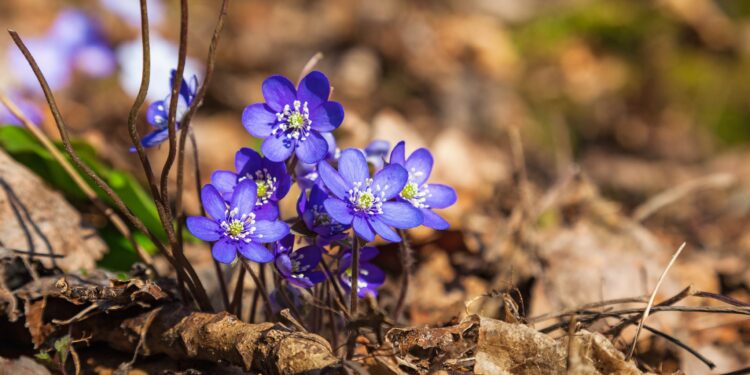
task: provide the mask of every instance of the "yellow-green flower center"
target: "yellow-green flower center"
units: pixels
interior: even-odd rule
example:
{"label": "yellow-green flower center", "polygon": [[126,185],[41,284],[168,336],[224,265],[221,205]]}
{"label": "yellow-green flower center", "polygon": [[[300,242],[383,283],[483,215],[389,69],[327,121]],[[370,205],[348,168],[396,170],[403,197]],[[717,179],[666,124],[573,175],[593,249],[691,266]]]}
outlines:
{"label": "yellow-green flower center", "polygon": [[262,180],[258,181],[256,181],[257,191],[257,196],[260,198],[265,197],[268,192],[269,187],[266,181]]}
{"label": "yellow-green flower center", "polygon": [[360,209],[365,210],[370,209],[373,204],[375,199],[374,195],[370,192],[366,191],[367,192],[362,192],[359,196],[356,202],[356,206]]}
{"label": "yellow-green flower center", "polygon": [[409,200],[415,198],[419,192],[419,189],[417,184],[413,182],[408,182],[403,189],[400,194],[402,198]]}
{"label": "yellow-green flower center", "polygon": [[305,118],[300,112],[296,111],[290,114],[287,120],[287,123],[289,127],[294,129],[298,129],[302,128],[305,124]]}
{"label": "yellow-green flower center", "polygon": [[244,223],[238,220],[233,220],[229,225],[228,231],[231,236],[237,236],[242,233],[243,229],[244,231]]}

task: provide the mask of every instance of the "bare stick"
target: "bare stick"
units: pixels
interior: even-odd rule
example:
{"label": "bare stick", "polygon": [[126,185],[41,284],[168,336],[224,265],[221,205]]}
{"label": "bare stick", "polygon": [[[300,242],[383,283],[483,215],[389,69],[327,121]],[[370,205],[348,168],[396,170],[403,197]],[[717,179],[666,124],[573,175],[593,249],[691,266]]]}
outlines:
{"label": "bare stick", "polygon": [[322,52],[317,52],[310,58],[301,71],[297,81],[298,85],[305,76],[311,72],[318,63],[324,56]]}
{"label": "bare stick", "polygon": [[135,241],[130,230],[120,217],[115,214],[114,211],[101,200],[96,193],[80,175],[59,150],[54,145],[44,132],[31,122],[11,100],[1,92],[0,95],[0,100],[16,118],[18,118],[27,130],[46,148],[84,194],[110,221],[120,233],[128,239],[143,263],[147,265],[154,275],[159,276],[153,265],[153,260],[149,254]]}
{"label": "bare stick", "polygon": [[717,173],[686,182],[671,188],[654,196],[636,208],[633,212],[632,216],[635,221],[643,221],[662,208],[671,204],[687,196],[696,191],[704,189],[723,189],[731,186],[736,183],[737,179],[734,175],[727,173]]}
{"label": "bare stick", "polygon": [[654,328],[644,324],[643,328],[663,338],[684,349],[690,353],[705,364],[711,369],[714,369],[716,366],[713,362],[686,344],[674,337],[658,330]]}
{"label": "bare stick", "polygon": [[399,245],[400,245],[399,253],[401,261],[402,269],[401,287],[399,292],[399,296],[395,308],[392,313],[391,318],[394,322],[398,322],[398,320],[401,315],[409,286],[411,274],[411,269],[413,265],[413,259],[412,250],[407,241],[406,231],[402,229],[398,229],[398,232],[402,240]]}
{"label": "bare stick", "polygon": [[673,256],[667,266],[662,273],[649,299],[649,301],[645,309],[636,331],[633,342],[627,355],[625,360],[629,360],[632,356],[634,352],[637,345],[638,337],[645,321],[648,317],[651,309],[653,305],[658,290],[666,276],[666,275],[674,263],[685,247],[687,243],[683,242],[683,243],[678,249]]}

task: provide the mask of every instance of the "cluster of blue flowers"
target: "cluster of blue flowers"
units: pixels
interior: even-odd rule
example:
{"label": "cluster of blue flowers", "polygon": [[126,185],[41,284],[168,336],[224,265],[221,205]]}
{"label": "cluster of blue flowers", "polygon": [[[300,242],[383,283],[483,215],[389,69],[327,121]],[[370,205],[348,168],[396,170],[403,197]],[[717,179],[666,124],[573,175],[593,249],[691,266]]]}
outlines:
{"label": "cluster of blue flowers", "polygon": [[[231,264],[240,256],[253,262],[274,264],[278,274],[294,286],[308,288],[327,279],[320,266],[325,254],[338,261],[336,274],[342,286],[350,289],[353,277],[357,277],[358,295],[376,294],[385,279],[385,273],[370,262],[379,254],[377,248],[368,245],[361,249],[358,275],[352,275],[352,243],[347,234],[351,231],[365,243],[373,242],[378,235],[388,242],[403,241],[397,230],[425,226],[441,230],[448,229],[448,223],[433,210],[447,207],[456,202],[456,192],[446,185],[428,183],[434,160],[427,149],[418,149],[407,157],[404,142],[400,142],[391,151],[387,142],[377,140],[364,149],[351,148],[338,152],[332,133],[344,120],[344,109],[340,103],[329,100],[331,89],[328,78],[321,72],[314,71],[305,76],[297,88],[284,76],[272,76],[265,80],[261,88],[266,102],[247,106],[242,115],[242,124],[251,135],[262,139],[261,154],[249,148],[241,148],[235,155],[235,171],[215,171],[211,177],[211,183],[203,187],[200,197],[208,217],[196,216],[187,218],[187,227],[194,236],[213,243],[212,255],[220,263]],[[169,102],[168,98],[150,105],[147,120],[158,129],[143,139],[144,146],[154,146],[165,139],[165,120]],[[287,195],[295,182],[302,191],[297,201],[297,217],[284,221],[279,218],[279,201]],[[182,109],[191,104],[196,84],[194,78],[188,83],[183,80],[179,103]],[[184,110],[178,109],[178,123]]]}

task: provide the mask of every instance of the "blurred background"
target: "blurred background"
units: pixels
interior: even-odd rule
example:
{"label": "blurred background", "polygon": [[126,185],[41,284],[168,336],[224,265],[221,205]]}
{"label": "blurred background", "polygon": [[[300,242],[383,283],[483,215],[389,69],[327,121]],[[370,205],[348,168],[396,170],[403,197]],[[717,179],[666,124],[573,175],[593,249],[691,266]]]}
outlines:
{"label": "blurred background", "polygon": [[[295,81],[306,62],[318,51],[325,55],[316,68],[330,77],[335,99],[345,105],[346,119],[336,134],[340,147],[363,147],[373,139],[406,140],[408,152],[427,145],[436,157],[433,179],[456,187],[460,202],[443,212],[453,226],[450,232],[412,231],[419,260],[408,312],[413,324],[445,322],[465,311],[463,302],[492,291],[519,290],[512,295],[528,316],[606,299],[648,294],[672,253],[684,241],[689,245],[662,290],[665,298],[688,285],[747,301],[750,297],[750,101],[750,2],[725,0],[521,0],[378,0],[272,1],[234,0],[218,50],[215,75],[193,125],[198,141],[204,183],[214,169],[231,169],[236,148],[257,145],[240,124],[241,109],[262,100],[261,81],[270,74],[282,74]],[[136,156],[128,152],[127,115],[140,82],[139,2],[132,0],[71,1],[3,0],[0,4],[0,26],[17,30],[48,75],[66,120],[105,174],[109,172],[146,216],[154,213],[137,181],[143,181]],[[691,344],[726,372],[750,361],[750,323],[735,317],[658,315],[653,324]],[[34,78],[7,36],[0,38],[0,87],[51,135],[57,133]],[[169,70],[176,65],[179,12],[177,1],[152,1],[151,6],[153,70],[149,100],[163,99],[169,89]],[[203,77],[208,45],[219,11],[219,1],[191,1],[188,72]],[[641,362],[644,368],[702,373],[708,369],[685,352],[659,338],[643,339]],[[99,264],[114,270],[127,270],[136,258],[122,239],[109,236],[105,223],[72,188],[66,194],[101,231],[111,250]],[[13,151],[15,130],[0,132],[3,147],[62,190],[66,185],[64,177],[56,178],[25,149]],[[392,275],[381,299],[387,307],[401,271],[395,252],[383,251],[377,261]],[[468,308],[492,316],[499,314],[502,302],[487,296]],[[167,152],[166,146],[148,152],[159,166]],[[189,186],[187,208],[196,213],[195,186]],[[206,249],[194,243],[193,258],[208,259]],[[287,199],[286,215],[293,215],[294,191]],[[150,129],[142,117],[138,125],[144,135]],[[1,109],[0,122],[15,122]]]}

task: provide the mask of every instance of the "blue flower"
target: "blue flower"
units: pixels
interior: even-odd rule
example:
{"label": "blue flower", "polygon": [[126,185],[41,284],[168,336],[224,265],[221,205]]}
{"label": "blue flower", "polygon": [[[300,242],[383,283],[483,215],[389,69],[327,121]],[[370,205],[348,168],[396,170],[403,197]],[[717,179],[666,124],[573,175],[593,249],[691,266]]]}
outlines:
{"label": "blue flower", "polygon": [[[150,53],[151,57],[150,76],[151,85],[147,94],[147,100],[151,102],[163,99],[171,93],[172,85],[158,85],[153,83],[160,81],[170,74],[178,57],[178,47],[175,43],[152,32],[150,40]],[[129,96],[134,97],[138,94],[142,75],[143,50],[141,37],[119,44],[115,50],[116,60],[120,70],[118,77],[120,85]],[[188,77],[196,75],[198,79],[202,78],[203,68],[200,62],[188,56],[185,64],[184,75]],[[129,1],[117,0],[121,2],[131,2]]]}
{"label": "blue flower", "polygon": [[[56,90],[66,87],[70,83],[75,69],[89,76],[98,78],[107,76],[113,73],[116,67],[114,55],[111,49],[106,42],[101,26],[96,20],[82,11],[71,9],[66,9],[61,12],[48,32],[41,37],[27,39],[25,43],[44,73],[50,88]],[[15,75],[9,77],[14,80],[16,85],[32,92],[40,93],[41,89],[31,69],[23,56],[17,48],[13,48],[8,51],[8,63]]]}
{"label": "blue flower", "polygon": [[226,200],[230,198],[237,184],[246,179],[252,179],[257,185],[257,198],[255,212],[257,220],[275,220],[279,215],[278,202],[287,194],[291,186],[291,178],[287,173],[285,163],[274,162],[262,157],[254,150],[247,148],[242,148],[235,154],[235,168],[239,172],[235,173],[230,171],[220,170],[214,172],[211,177],[211,182]]}
{"label": "blue flower", "polygon": [[[106,8],[118,16],[123,18],[127,23],[134,27],[140,27],[141,23],[140,2],[136,1],[110,0],[100,0],[100,3]],[[165,12],[163,3],[158,0],[148,0],[147,3],[149,21],[152,27],[161,23],[164,17]]]}
{"label": "blue flower", "polygon": [[[377,289],[385,282],[385,274],[381,269],[369,262],[377,256],[379,252],[377,248],[373,247],[363,247],[360,251],[360,259],[359,273],[357,281],[358,296],[363,298],[369,293],[377,298]],[[352,257],[351,250],[346,250],[339,261],[339,277],[341,284],[347,291],[351,291],[352,277],[353,271],[351,267],[352,263]]]}
{"label": "blue flower", "polygon": [[[156,146],[164,142],[169,136],[168,122],[169,108],[172,94],[168,94],[166,98],[152,103],[147,110],[147,122],[156,129],[141,139],[141,143],[144,148],[148,148]],[[196,94],[198,83],[197,78],[194,74],[189,82],[182,79],[178,95],[176,114],[176,127],[178,130],[181,121],[193,101]],[[171,70],[170,88],[176,77],[176,70]],[[129,151],[136,152],[135,147],[131,147]]]}
{"label": "blue flower", "polygon": [[301,193],[297,205],[297,210],[298,214],[308,229],[317,234],[316,243],[322,246],[326,245],[333,241],[346,237],[345,231],[349,229],[351,225],[345,225],[338,222],[331,217],[325,209],[324,202],[329,198],[329,194],[316,184],[311,189],[309,199],[304,189]]}
{"label": "blue flower", "polygon": [[293,251],[294,241],[294,235],[290,234],[276,243],[275,250],[275,265],[280,275],[290,283],[303,288],[309,288],[316,284],[325,280],[325,274],[316,269],[321,260],[324,249],[318,246],[307,246]]}
{"label": "blue flower", "polygon": [[402,166],[394,164],[387,165],[371,178],[365,157],[360,150],[350,148],[343,151],[338,162],[338,171],[325,161],[321,162],[318,167],[321,178],[333,196],[324,202],[327,213],[335,220],[346,225],[351,224],[357,235],[368,241],[374,240],[376,233],[388,241],[397,242],[402,239],[391,227],[402,229],[415,227],[421,224],[423,219],[420,211],[406,201],[390,201],[400,193],[408,181],[408,173]]}
{"label": "blue flower", "polygon": [[437,214],[432,211],[432,209],[446,208],[454,204],[457,199],[456,191],[448,186],[440,184],[428,184],[427,181],[431,173],[433,162],[433,157],[427,149],[421,148],[413,152],[407,159],[405,155],[405,144],[402,140],[393,149],[390,159],[390,164],[403,166],[408,172],[408,181],[399,194],[399,200],[408,202],[421,211],[424,220],[423,225],[438,230],[448,229],[449,223]]}
{"label": "blue flower", "polygon": [[[312,186],[317,185],[325,190],[325,185],[320,181],[316,163],[312,163],[298,162],[295,168],[296,183],[303,189],[310,189]],[[332,133],[321,133],[321,136],[326,140],[328,147],[328,151],[324,159],[332,162],[338,159],[340,151],[336,146],[336,142]]]}
{"label": "blue flower", "polygon": [[382,169],[385,163],[385,159],[388,154],[390,150],[390,142],[383,140],[374,140],[363,150],[367,160],[374,167],[376,171]]}
{"label": "blue flower", "polygon": [[262,244],[278,241],[289,233],[289,227],[282,221],[256,220],[253,210],[255,208],[257,188],[254,181],[247,179],[237,184],[229,204],[223,198],[217,189],[210,184],[205,186],[201,191],[201,199],[204,207],[210,218],[199,216],[192,216],[187,218],[187,227],[193,235],[205,241],[215,241],[212,250],[213,257],[221,263],[230,264],[235,260],[237,251],[247,259],[260,263],[266,263],[274,260],[274,254]]}
{"label": "blue flower", "polygon": [[282,76],[271,76],[263,82],[262,89],[266,102],[253,104],[245,108],[242,117],[242,123],[250,134],[259,138],[265,138],[261,147],[263,154],[271,160],[279,162],[287,160],[294,152],[300,161],[307,163],[315,163],[323,160],[328,152],[328,145],[321,133],[331,132],[342,123],[344,116],[343,107],[337,102],[329,101],[330,85],[327,77],[322,72],[314,71],[303,78],[297,90],[288,79]]}

